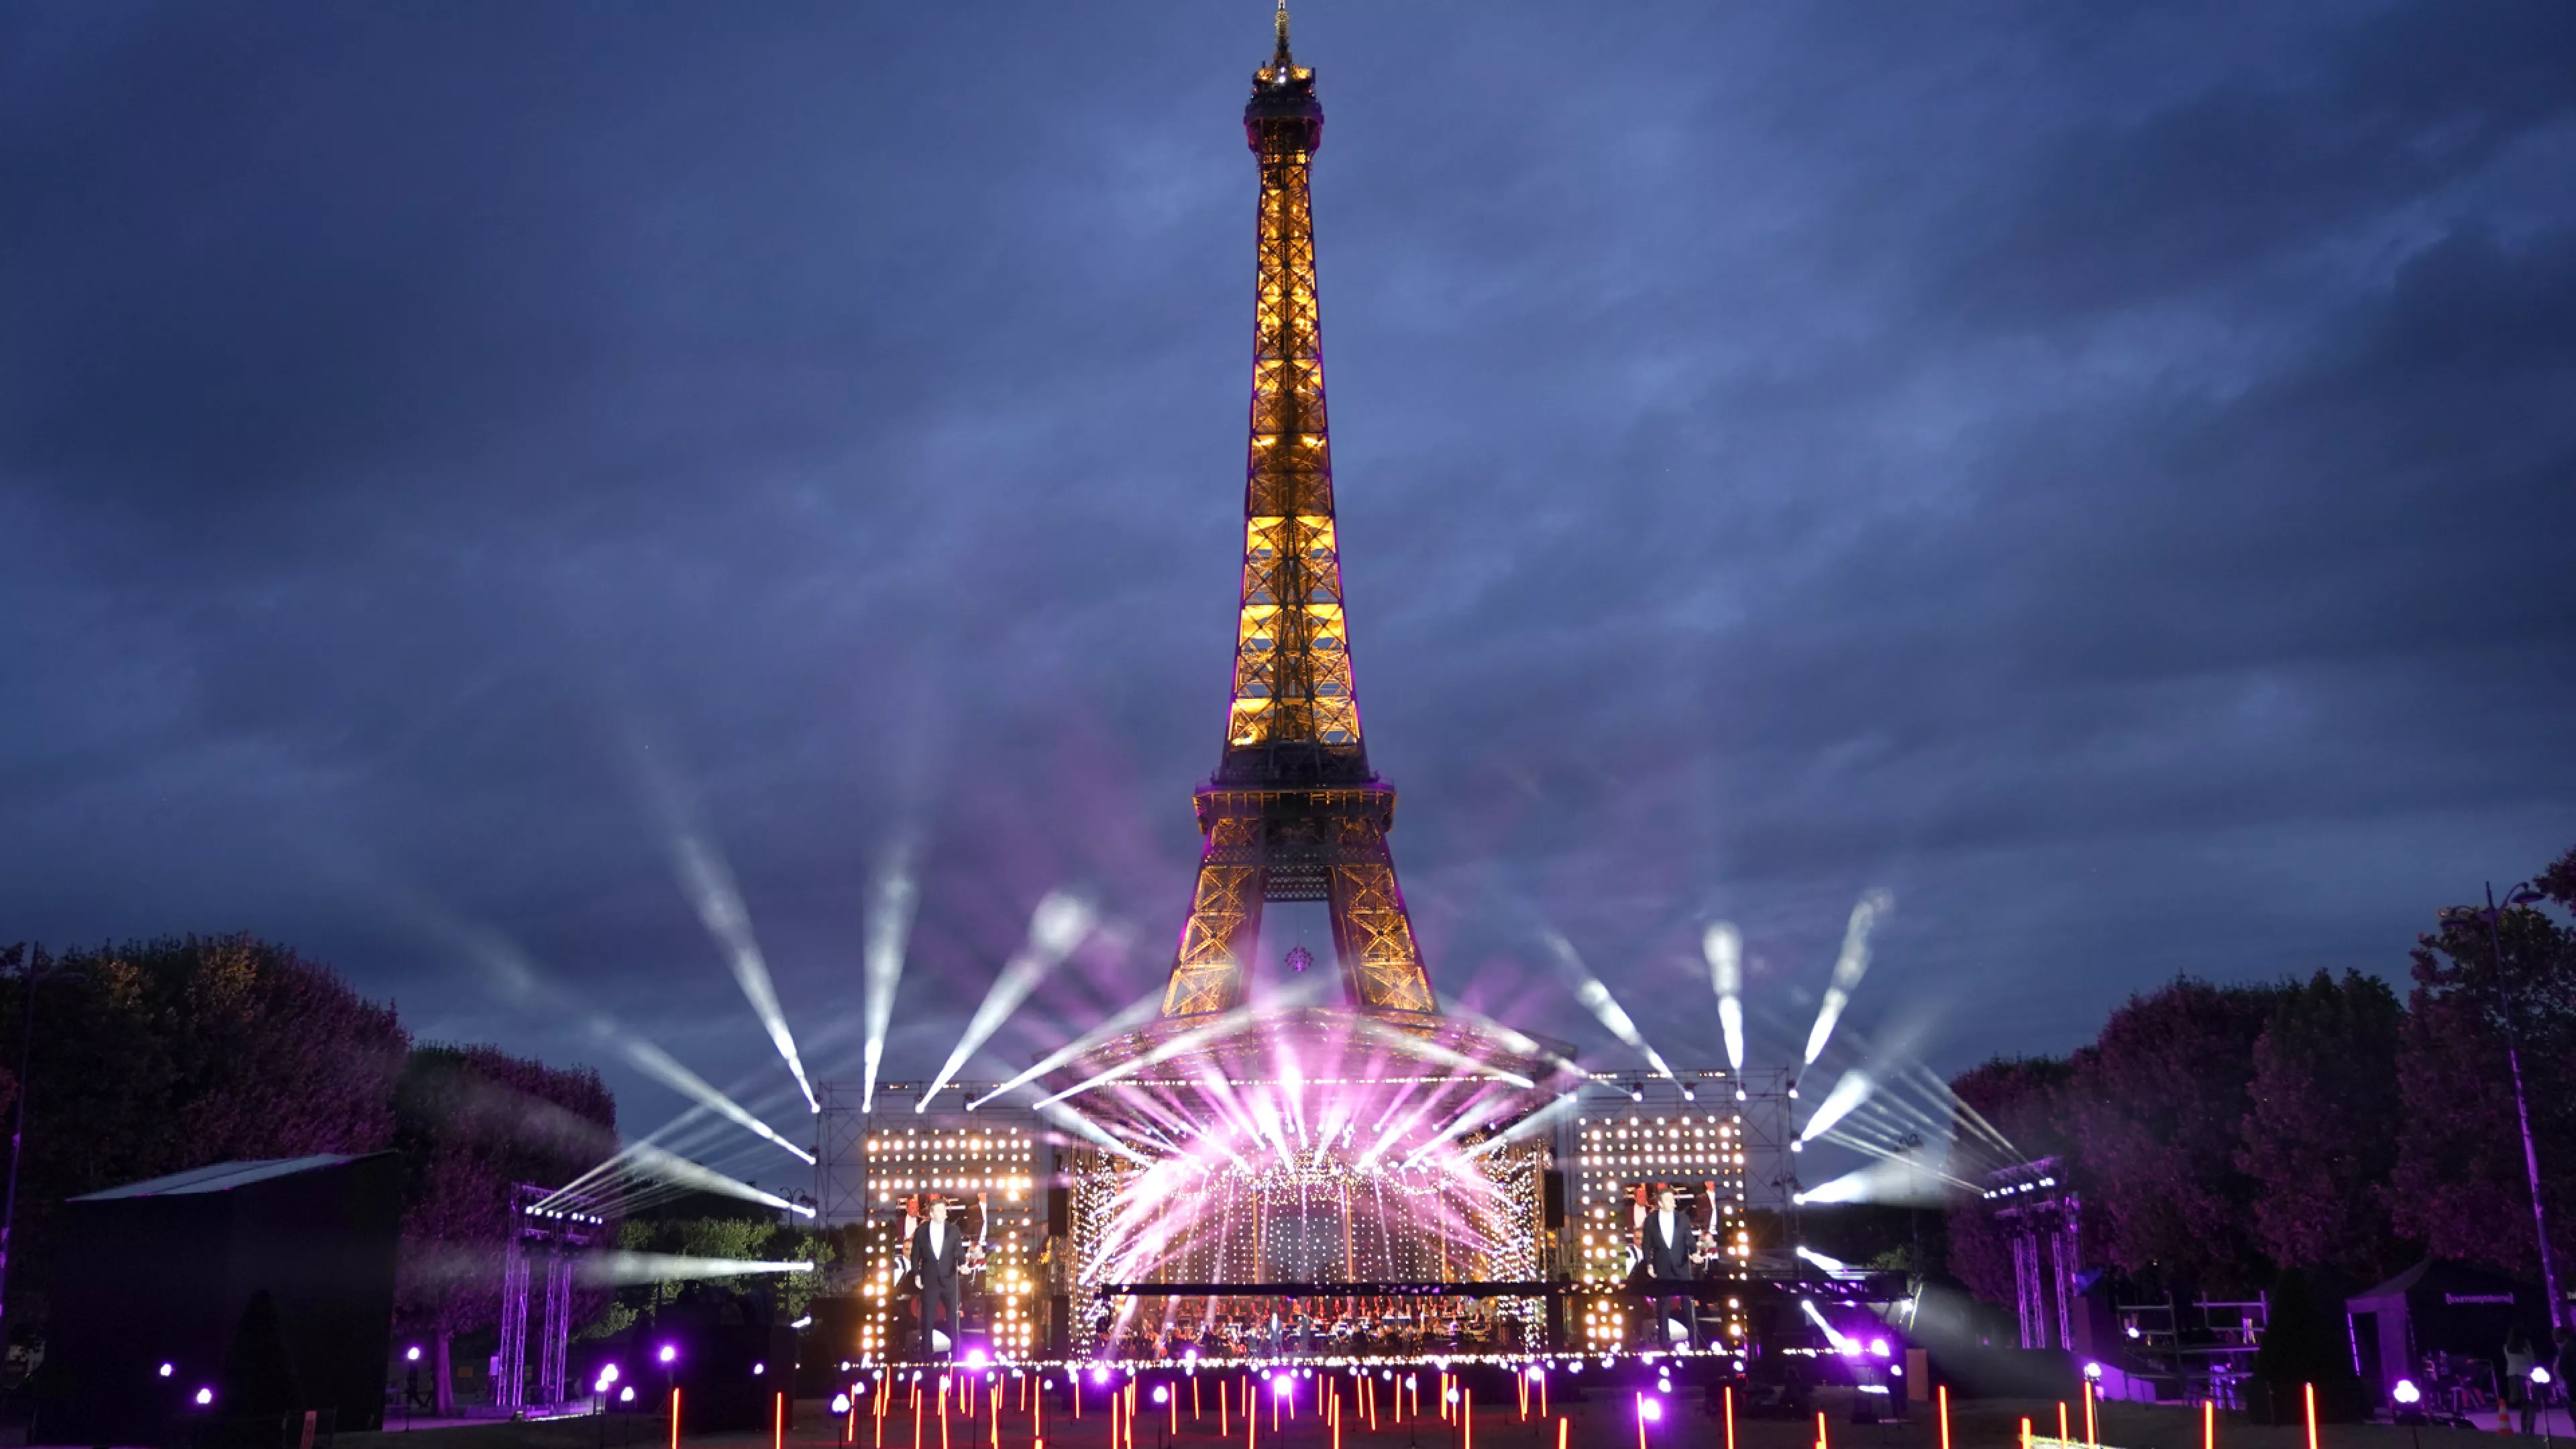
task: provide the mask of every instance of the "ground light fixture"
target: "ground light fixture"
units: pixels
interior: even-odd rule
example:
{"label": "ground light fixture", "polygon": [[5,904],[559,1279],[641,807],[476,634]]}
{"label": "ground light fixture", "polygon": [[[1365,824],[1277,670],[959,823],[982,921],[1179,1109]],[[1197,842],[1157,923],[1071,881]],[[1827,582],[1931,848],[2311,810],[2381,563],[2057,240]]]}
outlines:
{"label": "ground light fixture", "polygon": [[174,1375],[175,1367],[173,1363],[165,1361],[159,1365],[158,1376],[165,1379],[170,1378]]}
{"label": "ground light fixture", "polygon": [[195,1393],[194,1400],[195,1404],[200,1407],[210,1406],[214,1400],[214,1390],[210,1387],[202,1387]]}

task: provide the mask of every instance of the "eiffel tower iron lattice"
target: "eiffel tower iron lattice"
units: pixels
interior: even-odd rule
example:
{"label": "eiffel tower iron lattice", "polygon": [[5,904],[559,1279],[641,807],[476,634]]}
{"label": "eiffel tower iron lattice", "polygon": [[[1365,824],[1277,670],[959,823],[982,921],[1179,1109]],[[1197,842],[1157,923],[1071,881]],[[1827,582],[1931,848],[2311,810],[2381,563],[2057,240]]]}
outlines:
{"label": "eiffel tower iron lattice", "polygon": [[1326,901],[1346,1001],[1363,1011],[1425,1017],[1438,1012],[1387,844],[1397,794],[1368,767],[1356,698],[1341,584],[1322,359],[1309,178],[1323,123],[1313,72],[1292,62],[1285,0],[1280,0],[1275,55],[1255,76],[1243,123],[1260,172],[1255,348],[1246,481],[1244,551],[1231,707],[1221,765],[1193,797],[1204,840],[1195,889],[1163,1003],[1164,1017],[1196,1016],[1241,1006],[1266,902]]}

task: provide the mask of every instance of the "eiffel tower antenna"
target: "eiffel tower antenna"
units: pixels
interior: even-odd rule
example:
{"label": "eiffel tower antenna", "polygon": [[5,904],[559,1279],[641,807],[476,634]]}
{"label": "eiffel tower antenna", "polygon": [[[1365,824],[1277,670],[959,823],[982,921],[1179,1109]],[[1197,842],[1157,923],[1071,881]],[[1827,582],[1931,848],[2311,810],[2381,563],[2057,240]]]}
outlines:
{"label": "eiffel tower antenna", "polygon": [[1356,697],[1341,583],[1321,345],[1308,168],[1324,125],[1313,73],[1291,61],[1285,0],[1280,0],[1273,61],[1255,74],[1243,124],[1258,165],[1256,320],[1237,645],[1225,742],[1217,771],[1193,796],[1204,850],[1162,1009],[1166,1017],[1193,1016],[1240,1007],[1266,902],[1327,902],[1346,1003],[1366,1011],[1416,1018],[1438,1013],[1386,842],[1397,796],[1368,766]]}

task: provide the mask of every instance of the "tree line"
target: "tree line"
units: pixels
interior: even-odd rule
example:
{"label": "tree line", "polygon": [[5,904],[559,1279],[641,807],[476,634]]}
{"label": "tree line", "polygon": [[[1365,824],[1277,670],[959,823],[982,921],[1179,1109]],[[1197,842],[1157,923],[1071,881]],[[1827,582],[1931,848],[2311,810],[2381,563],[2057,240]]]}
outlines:
{"label": "tree line", "polygon": [[[2562,1293],[2576,1267],[2576,934],[2559,920],[2576,909],[2576,849],[2534,879],[2542,900],[2498,911],[2493,926],[2469,912],[2443,912],[2414,943],[2404,998],[2383,978],[2352,970],[2265,985],[2224,985],[2185,976],[2116,1009],[2092,1043],[2064,1057],[1995,1059],[1952,1080],[1958,1100],[1988,1120],[2026,1158],[2055,1155],[2082,1199],[2085,1256],[2165,1293],[2247,1296],[2295,1275],[2326,1290],[2366,1287],[2429,1256],[2472,1262],[2538,1283],[2541,1263],[2506,1038],[2513,1034]],[[1970,1197],[1948,1214],[1948,1269],[1981,1299],[2012,1301],[2010,1245],[1987,1202]],[[1963,1133],[1953,1151],[1953,1173],[1974,1183],[1998,1162]]]}
{"label": "tree line", "polygon": [[[396,1329],[435,1342],[443,1401],[449,1339],[493,1326],[515,1183],[561,1184],[617,1151],[616,1102],[594,1069],[552,1067],[486,1047],[415,1043],[391,1005],[365,1001],[329,968],[282,946],[239,935],[137,941],[51,955],[21,944],[0,952],[0,1115],[26,1109],[5,1299],[7,1338],[21,1347],[41,1340],[50,1300],[79,1290],[83,1266],[54,1253],[55,1229],[66,1198],[224,1161],[397,1151],[405,1176]],[[582,1305],[585,1319],[608,1311],[604,1292]]]}

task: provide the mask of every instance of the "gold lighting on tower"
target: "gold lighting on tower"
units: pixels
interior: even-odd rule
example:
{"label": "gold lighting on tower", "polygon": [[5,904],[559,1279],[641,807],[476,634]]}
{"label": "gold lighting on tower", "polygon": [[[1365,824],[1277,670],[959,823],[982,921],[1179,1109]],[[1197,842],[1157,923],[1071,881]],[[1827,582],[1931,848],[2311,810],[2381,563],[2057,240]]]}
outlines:
{"label": "gold lighting on tower", "polygon": [[1362,740],[1342,591],[1322,359],[1308,170],[1324,124],[1313,71],[1293,61],[1285,0],[1280,0],[1274,56],[1255,76],[1243,117],[1248,144],[1258,159],[1256,329],[1245,496],[1243,563],[1231,705],[1220,768],[1193,796],[1205,843],[1190,911],[1163,1002],[1167,1018],[1221,1011],[1243,1004],[1247,962],[1266,901],[1328,901],[1345,996],[1351,1005],[1377,1013],[1426,1016],[1438,1012],[1386,843],[1396,792],[1369,769]]}

